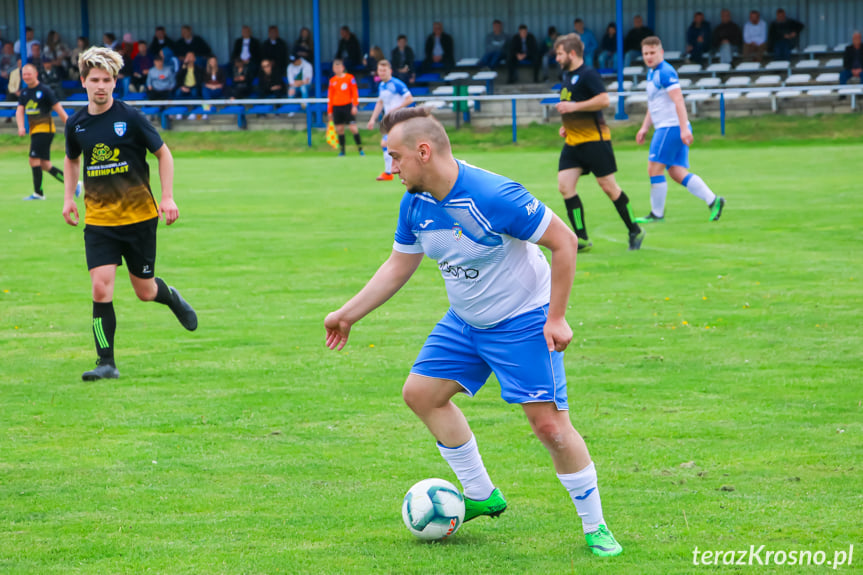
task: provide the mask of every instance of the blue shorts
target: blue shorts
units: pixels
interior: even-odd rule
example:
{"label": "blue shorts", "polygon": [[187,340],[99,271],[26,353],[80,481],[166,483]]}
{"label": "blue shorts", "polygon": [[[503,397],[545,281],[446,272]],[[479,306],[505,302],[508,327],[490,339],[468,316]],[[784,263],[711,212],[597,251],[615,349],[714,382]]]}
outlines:
{"label": "blue shorts", "polygon": [[501,387],[501,397],[508,403],[554,402],[559,410],[568,410],[566,382],[562,352],[549,352],[543,332],[548,312],[547,305],[502,322],[493,328],[481,329],[470,326],[450,310],[433,329],[412,368],[411,373],[428,377],[453,380],[460,384],[468,395],[473,396],[481,389],[492,372],[496,375]]}
{"label": "blue shorts", "polygon": [[649,161],[660,163],[666,166],[680,166],[689,169],[689,147],[682,142],[680,135],[680,130],[679,126],[659,128],[655,130],[650,146],[649,155]]}

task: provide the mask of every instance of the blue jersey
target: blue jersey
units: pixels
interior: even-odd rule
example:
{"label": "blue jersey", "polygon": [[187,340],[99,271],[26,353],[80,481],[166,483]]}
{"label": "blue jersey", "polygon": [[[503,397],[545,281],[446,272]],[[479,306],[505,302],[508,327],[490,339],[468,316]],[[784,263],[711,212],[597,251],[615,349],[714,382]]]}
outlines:
{"label": "blue jersey", "polygon": [[550,268],[544,255],[536,243],[545,232],[552,218],[552,212],[521,185],[506,178],[459,161],[459,177],[449,194],[440,202],[428,193],[406,193],[402,199],[394,246],[394,250],[405,253],[423,253],[436,260],[445,283],[452,310],[469,325],[479,328],[487,328],[550,303]]}
{"label": "blue jersey", "polygon": [[679,78],[674,68],[668,62],[664,61],[648,71],[647,78],[648,109],[654,128],[661,128],[679,126],[679,120],[674,102],[670,98],[668,92],[672,90],[680,90]]}
{"label": "blue jersey", "polygon": [[385,114],[402,105],[405,99],[410,93],[405,83],[397,78],[392,78],[388,81],[379,83],[379,98],[383,104],[383,110]]}

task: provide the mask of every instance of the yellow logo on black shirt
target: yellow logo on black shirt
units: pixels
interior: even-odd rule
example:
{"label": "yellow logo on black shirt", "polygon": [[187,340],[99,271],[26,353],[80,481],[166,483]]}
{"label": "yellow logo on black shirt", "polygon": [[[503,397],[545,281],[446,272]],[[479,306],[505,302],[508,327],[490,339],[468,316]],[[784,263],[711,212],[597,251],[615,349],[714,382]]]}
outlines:
{"label": "yellow logo on black shirt", "polygon": [[569,90],[569,89],[565,87],[561,89],[560,96],[560,100],[563,101],[570,101],[572,96],[572,94]]}
{"label": "yellow logo on black shirt", "polygon": [[91,155],[91,164],[87,168],[87,176],[92,177],[105,176],[109,175],[127,173],[129,169],[128,163],[124,161],[119,161],[120,151],[118,148],[113,149],[102,143],[94,145]]}

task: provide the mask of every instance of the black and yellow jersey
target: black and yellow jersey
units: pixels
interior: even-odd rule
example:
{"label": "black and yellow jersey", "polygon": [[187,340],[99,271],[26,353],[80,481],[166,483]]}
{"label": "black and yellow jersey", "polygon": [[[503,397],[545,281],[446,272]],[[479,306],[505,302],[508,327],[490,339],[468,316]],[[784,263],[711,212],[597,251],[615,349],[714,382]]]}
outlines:
{"label": "black and yellow jersey", "polygon": [[85,200],[85,224],[101,226],[116,226],[136,223],[158,217],[158,209],[150,187],[149,166],[146,161],[147,150],[153,153],[163,146],[163,140],[147,119],[136,109],[115,99],[112,106],[108,111],[98,115],[91,115],[86,106],[69,118],[65,128],[66,146],[66,155],[73,160],[83,155]]}
{"label": "black and yellow jersey", "polygon": [[[611,137],[609,128],[604,118],[602,111],[578,111],[562,115],[562,122],[566,132],[566,144],[572,146],[595,141],[609,141]],[[584,102],[607,91],[598,72],[585,64],[573,71],[564,71],[561,84],[560,101]]]}
{"label": "black and yellow jersey", "polygon": [[39,83],[34,87],[29,87],[22,82],[22,88],[18,104],[24,108],[24,112],[29,124],[30,134],[47,133],[54,134],[56,130],[52,114],[52,108],[58,101],[52,90],[46,85]]}

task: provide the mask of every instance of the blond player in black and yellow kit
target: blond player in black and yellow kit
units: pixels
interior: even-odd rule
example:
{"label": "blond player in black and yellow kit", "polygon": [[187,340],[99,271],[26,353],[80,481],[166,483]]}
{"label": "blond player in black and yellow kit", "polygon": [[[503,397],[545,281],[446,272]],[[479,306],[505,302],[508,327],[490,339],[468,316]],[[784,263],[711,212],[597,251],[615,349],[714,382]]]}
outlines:
{"label": "blond player in black and yellow kit", "polygon": [[[69,117],[51,89],[47,86],[39,82],[38,71],[32,64],[26,64],[22,70],[22,78],[25,85],[21,91],[16,112],[18,134],[21,138],[26,135],[25,116],[29,124],[31,143],[29,154],[29,163],[31,167],[34,191],[24,200],[45,200],[42,188],[42,171],[46,171],[62,183],[64,179],[63,172],[50,163],[50,148],[56,129],[52,115],[52,111],[56,112],[61,120],[65,123]],[[80,186],[75,191],[80,194]]]}
{"label": "blond player in black and yellow kit", "polygon": [[557,108],[563,118],[559,136],[566,138],[559,160],[558,187],[564,198],[570,223],[579,239],[579,251],[587,251],[592,245],[587,235],[583,206],[576,190],[576,186],[579,176],[593,172],[600,187],[613,202],[618,213],[628,229],[629,250],[639,250],[645,234],[638,224],[634,222],[628,198],[616,182],[614,174],[617,170],[609,129],[601,111],[609,105],[609,96],[598,72],[586,64],[583,59],[583,43],[576,33],[559,37],[555,42],[556,60],[563,70],[560,98]]}
{"label": "blond player in black and yellow kit", "polygon": [[[122,56],[110,49],[95,46],[79,55],[79,67],[82,83],[88,94],[88,105],[71,116],[66,125],[66,157],[64,167],[68,174],[79,174],[83,160],[86,213],[84,235],[87,263],[91,278],[93,301],[93,333],[99,358],[96,368],[83,374],[83,380],[89,381],[120,376],[114,361],[114,336],[116,321],[112,300],[117,267],[125,260],[136,296],[143,301],[154,301],[168,306],[187,330],[196,330],[197,317],[193,309],[176,290],[154,275],[157,225],[161,215],[169,226],[177,220],[179,213],[173,198],[173,157],[158,133],[139,111],[112,97],[118,74],[123,65]],[[161,202],[157,204],[151,192],[146,154],[148,150],[158,158],[161,187]],[[79,219],[74,197],[74,186],[66,182],[63,215],[69,225],[78,225]]]}

